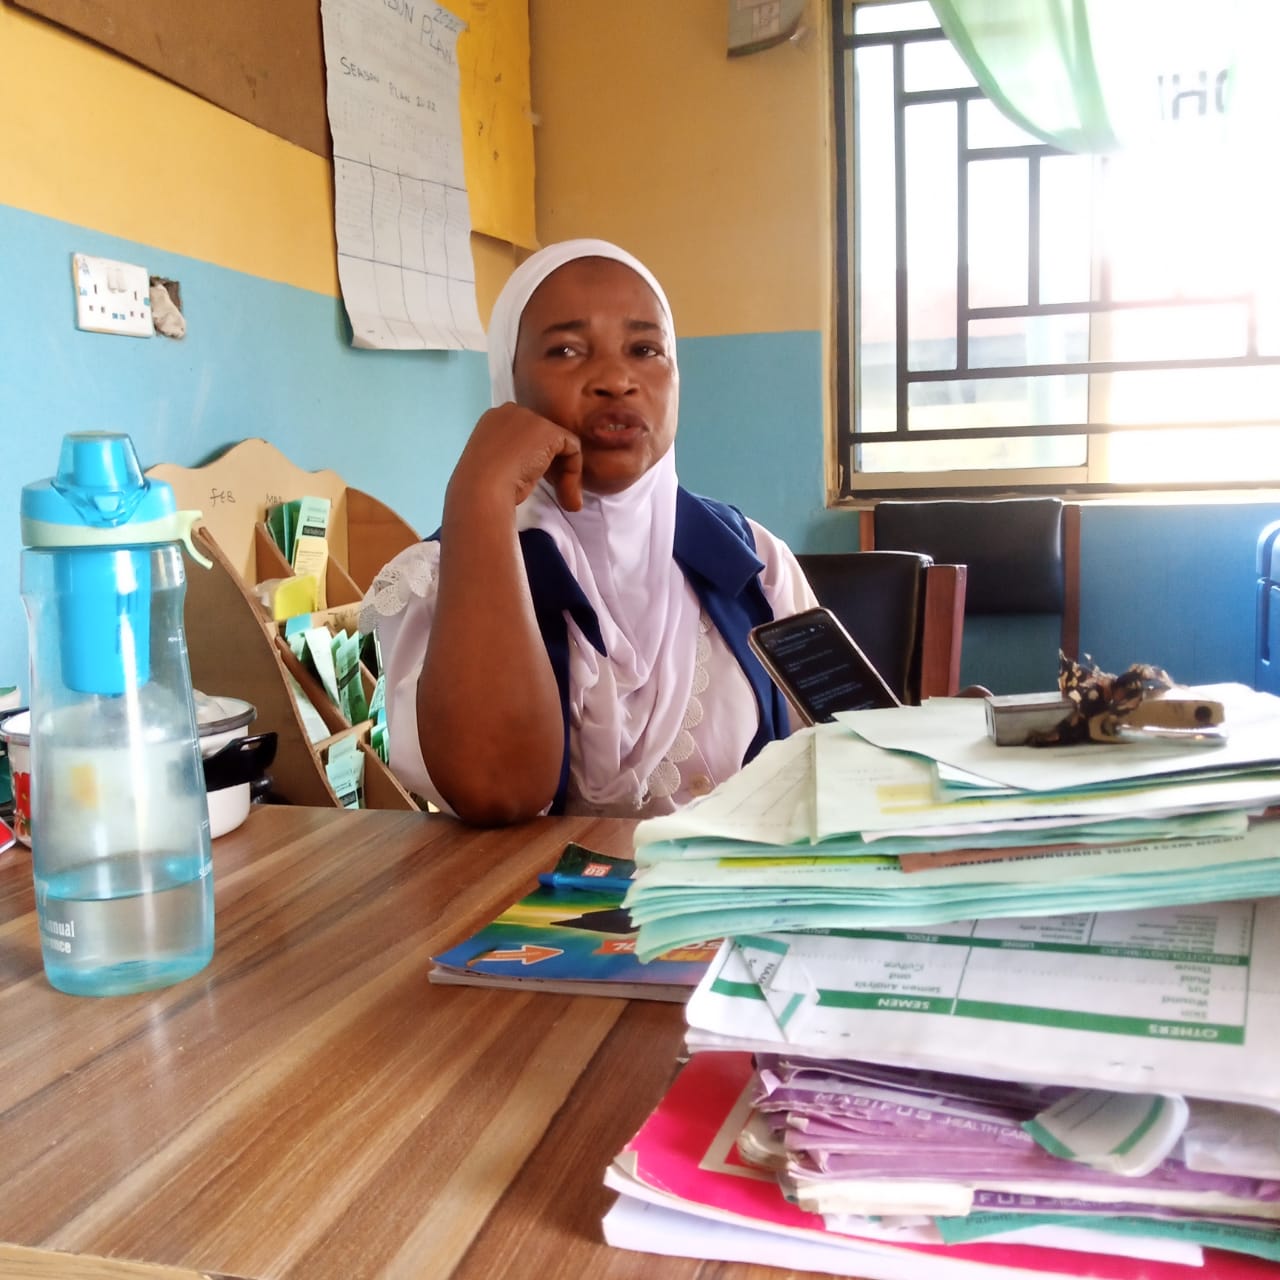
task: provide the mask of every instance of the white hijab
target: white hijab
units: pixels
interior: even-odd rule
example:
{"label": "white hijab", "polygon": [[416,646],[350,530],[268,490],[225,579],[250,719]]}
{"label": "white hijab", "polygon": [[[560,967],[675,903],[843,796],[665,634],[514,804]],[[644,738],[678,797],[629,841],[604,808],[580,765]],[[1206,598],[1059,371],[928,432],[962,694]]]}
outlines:
{"label": "white hijab", "polygon": [[[597,616],[608,657],[603,657],[580,635],[571,664],[570,713],[578,734],[572,743],[570,765],[576,790],[589,805],[614,808],[639,807],[647,796],[649,776],[667,754],[683,726],[693,682],[699,618],[699,603],[673,557],[677,480],[672,447],[653,467],[623,492],[609,496],[584,492],[581,512],[567,512],[559,506],[552,486],[544,479],[517,512],[520,529],[538,527],[550,534]],[[671,362],[675,366],[675,331],[669,303],[656,279],[639,261],[617,246],[601,240],[579,239],[551,245],[530,257],[514,271],[495,303],[489,327],[488,352],[493,404],[514,399],[512,367],[523,311],[538,286],[557,268],[582,257],[599,257],[621,262],[639,275],[654,292],[667,323]]]}

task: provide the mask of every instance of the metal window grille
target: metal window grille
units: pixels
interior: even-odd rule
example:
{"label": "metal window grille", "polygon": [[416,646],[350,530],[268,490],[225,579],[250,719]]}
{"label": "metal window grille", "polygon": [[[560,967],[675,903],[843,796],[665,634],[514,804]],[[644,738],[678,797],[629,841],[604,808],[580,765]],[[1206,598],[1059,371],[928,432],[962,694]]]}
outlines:
{"label": "metal window grille", "polygon": [[[1077,438],[1115,431],[1168,428],[1168,422],[1112,422],[1099,410],[1091,390],[1085,397],[1085,411],[1066,420],[934,427],[913,423],[913,409],[929,403],[930,385],[962,400],[1001,380],[1017,380],[1024,388],[1053,379],[1088,379],[1090,375],[1280,366],[1280,355],[1259,351],[1257,297],[1248,292],[1115,296],[1108,261],[1100,255],[1092,261],[1089,287],[1075,298],[1045,298],[1042,283],[1043,257],[1048,249],[1042,183],[1045,163],[1064,153],[1029,136],[1027,142],[985,145],[970,139],[967,104],[987,100],[977,85],[911,89],[905,63],[911,49],[947,40],[939,27],[856,31],[855,12],[876,9],[889,18],[893,9],[922,8],[905,0],[833,0],[835,139],[839,179],[837,186],[837,441],[842,497],[856,492],[852,482],[865,446],[886,442],[907,443],[915,450],[932,442]],[[884,192],[858,192],[856,174],[859,122],[856,62],[862,50],[887,49],[893,64],[894,321],[892,363],[892,407],[875,424],[864,421],[859,336],[861,322],[856,238],[860,201],[884,198]],[[908,252],[910,112],[921,107],[944,107],[955,113],[955,311],[952,344],[924,360],[912,359],[910,280],[915,266]],[[974,167],[997,160],[1020,165],[1025,181],[1024,299],[997,305],[975,305],[971,290],[969,253]],[[1107,329],[1098,319],[1171,310],[1182,313],[1230,310],[1241,338],[1236,350],[1119,359],[1107,346]],[[1084,316],[1075,350],[1054,361],[1003,356],[995,363],[970,335],[985,322],[1030,322]],[[1221,104],[1221,76],[1200,91],[1169,85],[1172,110]],[[1106,182],[1107,159],[1093,161],[1094,180]],[[1080,491],[1105,490],[1109,485],[1088,483],[1072,486]],[[864,473],[857,494],[875,494]],[[891,29],[891,20],[868,24]]]}

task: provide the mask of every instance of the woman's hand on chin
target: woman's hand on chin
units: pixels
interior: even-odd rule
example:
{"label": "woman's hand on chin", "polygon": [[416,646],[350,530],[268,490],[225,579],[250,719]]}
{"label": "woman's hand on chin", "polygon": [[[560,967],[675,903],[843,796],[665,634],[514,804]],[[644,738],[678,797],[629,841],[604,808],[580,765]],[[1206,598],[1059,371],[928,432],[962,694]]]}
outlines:
{"label": "woman's hand on chin", "polygon": [[466,497],[470,502],[483,497],[510,501],[514,507],[525,500],[544,476],[553,484],[560,505],[571,512],[582,509],[582,454],[578,438],[571,432],[536,413],[512,402],[490,409],[478,420],[449,482],[449,498]]}

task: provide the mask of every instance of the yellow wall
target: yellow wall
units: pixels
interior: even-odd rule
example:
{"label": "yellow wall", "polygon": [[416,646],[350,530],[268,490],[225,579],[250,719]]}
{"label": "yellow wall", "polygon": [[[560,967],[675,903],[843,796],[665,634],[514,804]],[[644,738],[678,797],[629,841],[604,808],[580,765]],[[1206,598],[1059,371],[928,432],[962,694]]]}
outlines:
{"label": "yellow wall", "polygon": [[[49,468],[65,429],[128,430],[144,460],[194,465],[247,435],[264,434],[303,468],[332,467],[424,530],[437,526],[447,477],[488,394],[483,358],[476,353],[356,351],[349,347],[337,294],[330,164],[83,40],[0,0],[0,263],[31,306],[0,313],[0,350],[25,353],[0,375],[0,439],[23,465],[0,485],[0,505],[13,510],[22,481]],[[823,359],[829,255],[825,67],[819,40],[732,60],[726,56],[727,0],[531,0],[539,235],[543,241],[589,232],[626,243],[651,264],[669,289],[681,335],[700,339],[682,354],[684,404],[702,430],[685,432],[681,476],[695,490],[736,502],[799,549],[841,548],[848,531],[823,508]],[[191,335],[181,344],[123,342],[73,328],[68,266],[71,252],[131,253],[150,269],[182,278]],[[513,261],[511,248],[473,236],[481,318]],[[21,625],[0,626],[0,679],[11,681],[26,664]],[[0,600],[17,601],[17,561],[0,559]]]}
{"label": "yellow wall", "polygon": [[[0,1],[0,157],[0,202],[264,278],[334,296],[338,296],[331,162],[262,130],[108,51]],[[477,235],[474,240],[480,307],[484,318],[513,261],[510,247]]]}
{"label": "yellow wall", "polygon": [[[532,100],[540,123],[536,131],[538,230],[543,243],[578,235],[600,235],[632,250],[653,269],[669,294],[681,336],[830,329],[832,261],[829,74],[825,39],[814,29],[798,42],[732,60],[726,56],[728,0],[531,0]],[[826,4],[809,0],[805,23],[826,23]]]}
{"label": "yellow wall", "polygon": [[[538,232],[543,243],[573,235],[602,235],[629,247],[653,268],[670,294],[682,336],[828,329],[831,261],[828,71],[823,41],[815,37],[738,59],[726,57],[727,0],[531,0],[533,104],[541,123],[536,133]],[[0,1],[0,181],[0,202],[315,292],[337,295],[330,165],[115,55]],[[482,317],[511,264],[511,252],[499,243],[474,237]],[[807,22],[823,21],[826,6],[811,0]]]}
{"label": "yellow wall", "polygon": [[6,121],[0,148],[0,200],[7,204],[277,281],[337,295],[330,162],[249,124],[109,52],[6,4],[0,6],[0,118]]}

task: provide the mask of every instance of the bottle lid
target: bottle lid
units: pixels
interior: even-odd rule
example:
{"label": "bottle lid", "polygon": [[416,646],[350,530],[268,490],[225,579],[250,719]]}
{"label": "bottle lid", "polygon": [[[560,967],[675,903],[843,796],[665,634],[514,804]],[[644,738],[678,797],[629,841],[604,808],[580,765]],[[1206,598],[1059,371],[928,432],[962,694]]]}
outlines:
{"label": "bottle lid", "polygon": [[193,548],[189,534],[201,513],[178,511],[171,485],[144,476],[130,436],[121,433],[89,432],[68,434],[63,439],[56,476],[23,486],[21,501],[21,528],[24,546],[35,547],[123,546],[175,541],[183,541],[192,557],[207,567],[210,562]]}

